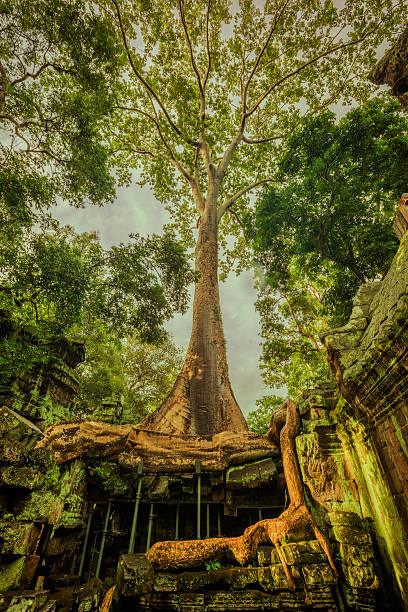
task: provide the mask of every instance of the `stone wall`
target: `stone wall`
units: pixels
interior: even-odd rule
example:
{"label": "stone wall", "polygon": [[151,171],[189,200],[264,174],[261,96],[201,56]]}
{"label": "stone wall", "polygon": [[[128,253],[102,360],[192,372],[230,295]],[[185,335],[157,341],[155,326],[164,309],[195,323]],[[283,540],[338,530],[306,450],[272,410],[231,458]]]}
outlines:
{"label": "stone wall", "polygon": [[382,281],[362,286],[355,298],[353,310],[349,322],[342,328],[324,331],[322,335],[331,367],[341,395],[336,400],[336,391],[320,390],[306,398],[300,406],[302,416],[302,435],[296,440],[305,483],[322,509],[353,511],[365,520],[371,520],[376,543],[382,560],[382,571],[388,583],[394,582],[408,610],[408,239],[405,233],[389,271]]}

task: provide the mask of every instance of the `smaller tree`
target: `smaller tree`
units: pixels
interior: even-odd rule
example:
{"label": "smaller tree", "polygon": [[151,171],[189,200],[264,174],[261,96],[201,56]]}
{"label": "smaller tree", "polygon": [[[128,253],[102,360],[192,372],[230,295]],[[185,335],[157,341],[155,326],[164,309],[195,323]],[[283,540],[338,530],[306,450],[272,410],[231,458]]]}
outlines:
{"label": "smaller tree", "polygon": [[249,413],[246,418],[249,430],[257,433],[264,434],[268,431],[272,416],[275,410],[280,407],[284,400],[284,398],[276,395],[266,396],[256,401],[257,408]]}
{"label": "smaller tree", "polygon": [[290,268],[294,264],[307,279],[325,278],[325,290],[322,299],[330,325],[344,324],[350,314],[352,297],[361,283],[381,277],[388,268],[398,243],[392,231],[392,219],[396,201],[408,183],[408,126],[397,102],[374,99],[349,113],[337,123],[334,113],[326,111],[304,120],[302,128],[289,137],[284,152],[279,161],[276,179],[283,186],[266,188],[263,197],[258,201],[254,221],[254,239],[256,252],[265,269],[270,287],[281,292],[291,284]]}
{"label": "smaller tree", "polygon": [[265,384],[272,388],[282,389],[292,397],[296,397],[306,388],[312,388],[320,381],[330,376],[326,361],[324,348],[318,336],[319,330],[328,325],[322,304],[323,284],[322,279],[315,279],[313,283],[302,276],[296,276],[297,269],[291,268],[290,282],[279,292],[275,291],[268,285],[261,291],[256,306],[261,318],[261,333],[262,341],[261,372]]}
{"label": "smaller tree", "polygon": [[81,336],[85,343],[86,353],[85,362],[78,367],[80,392],[76,407],[77,415],[92,416],[92,411],[100,409],[103,399],[110,398],[118,400],[122,403],[123,413],[123,421],[127,423],[137,423],[150,412],[159,406],[171,388],[183,361],[181,351],[170,338],[157,345],[142,342],[136,333],[121,339],[112,331],[108,331],[102,323],[94,324],[82,330]]}
{"label": "smaller tree", "polygon": [[[23,241],[15,243],[13,250],[7,253],[0,263],[0,309],[7,312],[6,318],[14,321],[19,325],[29,325],[36,342],[27,345],[10,337],[1,340],[0,363],[1,380],[5,382],[52,359],[50,344],[55,337],[64,335],[70,339],[86,342],[93,325],[104,330],[100,340],[107,359],[114,361],[117,338],[136,333],[140,342],[163,343],[168,336],[162,324],[177,312],[185,312],[188,302],[187,285],[195,279],[184,250],[168,234],[146,238],[134,235],[128,244],[122,244],[107,250],[103,249],[96,233],[78,235],[69,227],[61,228],[56,225],[54,231],[38,233],[26,230]],[[122,381],[115,383],[106,373],[107,397]],[[109,371],[114,378],[116,369],[113,364]]]}
{"label": "smaller tree", "polygon": [[185,312],[188,302],[187,285],[194,280],[185,250],[167,234],[145,238],[132,234],[130,243],[112,247],[107,250],[103,249],[96,233],[77,235],[69,226],[62,228],[56,226],[54,231],[41,233],[27,232],[24,241],[16,246],[11,256],[3,261],[0,270],[0,307],[9,310],[16,322],[35,325],[43,336],[69,333],[74,324],[83,325],[93,320],[103,319],[109,327],[113,328],[121,335],[137,330],[139,337],[146,342],[158,342],[167,337],[162,325],[177,312]]}

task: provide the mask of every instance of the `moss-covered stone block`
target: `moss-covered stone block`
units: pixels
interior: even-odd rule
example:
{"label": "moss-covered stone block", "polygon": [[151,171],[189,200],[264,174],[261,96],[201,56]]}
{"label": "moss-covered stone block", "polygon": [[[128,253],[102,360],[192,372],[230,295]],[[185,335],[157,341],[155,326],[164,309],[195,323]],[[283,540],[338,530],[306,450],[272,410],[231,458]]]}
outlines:
{"label": "moss-covered stone block", "polygon": [[352,527],[341,525],[337,525],[332,527],[331,531],[332,531],[333,538],[339,542],[357,546],[361,545],[366,546],[371,544],[371,539],[370,535],[366,532],[362,530],[356,529]]}
{"label": "moss-covered stone block", "polygon": [[29,554],[36,537],[40,533],[33,523],[11,522],[0,521],[0,552],[3,554],[11,554],[20,555]]}
{"label": "moss-covered stone block", "polygon": [[258,546],[257,551],[257,562],[259,566],[269,566],[271,563],[271,557],[273,550],[274,552],[274,547],[272,546]]}
{"label": "moss-covered stone block", "polygon": [[77,612],[99,612],[104,590],[104,586],[101,580],[97,578],[93,578],[87,583],[80,587],[76,597],[77,603]]}
{"label": "moss-covered stone block", "polygon": [[262,610],[262,606],[266,609],[270,609],[270,595],[259,590],[247,590],[238,592],[230,591],[219,591],[207,593],[205,599],[205,608],[206,612],[214,612],[240,610]]}
{"label": "moss-covered stone block", "polygon": [[21,512],[16,517],[17,520],[22,521],[43,522],[52,524],[56,524],[61,516],[64,504],[64,499],[57,495],[48,491],[33,491],[29,496]]}
{"label": "moss-covered stone block", "polygon": [[372,566],[367,566],[345,565],[343,568],[344,574],[346,581],[351,587],[356,588],[362,588],[376,590],[379,588],[379,581],[377,576]]}
{"label": "moss-covered stone block", "polygon": [[145,554],[125,554],[120,557],[117,568],[116,581],[117,587],[121,597],[128,598],[133,598],[143,594],[149,593],[153,589],[154,575],[153,567]]}
{"label": "moss-covered stone block", "polygon": [[192,571],[193,572],[184,572],[179,574],[178,583],[178,590],[182,592],[196,592],[204,590],[210,582],[209,574],[210,576],[211,572],[202,571],[196,572]]}
{"label": "moss-covered stone block", "polygon": [[[281,548],[283,554],[288,565],[300,565],[320,563],[326,563],[326,557],[322,550],[318,541],[314,540],[308,542],[308,541],[284,544]],[[277,551],[274,551],[273,557],[279,561]]]}
{"label": "moss-covered stone block", "polygon": [[25,488],[31,490],[36,490],[41,488],[44,482],[44,477],[37,469],[30,467],[7,466],[0,469],[0,482],[17,488]]}
{"label": "moss-covered stone block", "polygon": [[277,477],[277,469],[274,461],[270,458],[263,460],[229,468],[226,474],[226,485],[227,489],[256,488],[271,482]]}
{"label": "moss-covered stone block", "polygon": [[363,529],[363,521],[356,513],[350,512],[335,511],[331,511],[326,514],[326,521],[328,525],[333,526],[338,526],[351,527],[357,529]]}
{"label": "moss-covered stone block", "polygon": [[254,585],[258,583],[258,568],[230,568],[230,582],[233,588],[239,590],[244,589],[248,587],[248,585]]}
{"label": "moss-covered stone block", "polygon": [[370,565],[374,563],[374,554],[372,546],[354,546],[346,544],[343,541],[340,545],[340,553],[342,560],[342,564],[361,566],[365,566]]}
{"label": "moss-covered stone block", "polygon": [[11,438],[5,438],[0,443],[0,462],[9,464],[18,465],[22,465],[25,461],[28,455],[28,450],[25,445],[18,441]]}
{"label": "moss-covered stone block", "polygon": [[155,573],[154,577],[153,590],[159,592],[177,592],[178,588],[178,574],[162,573]]}
{"label": "moss-covered stone block", "polygon": [[[267,567],[258,568],[258,581],[261,587],[266,591],[284,590],[289,588],[289,587],[284,569],[282,565],[277,563],[278,564],[271,564],[268,569]],[[299,571],[295,566],[288,568],[295,586],[301,586],[301,577]]]}
{"label": "moss-covered stone block", "polygon": [[16,593],[12,598],[7,609],[7,612],[42,612],[49,601],[49,591],[35,590],[37,591],[24,591],[20,593]]}
{"label": "moss-covered stone block", "polygon": [[25,557],[23,556],[15,560],[10,563],[0,563],[0,592],[18,588],[25,566]]}
{"label": "moss-covered stone block", "polygon": [[317,563],[315,564],[308,564],[302,567],[302,572],[306,585],[310,588],[318,588],[319,586],[326,585],[335,584],[335,578],[331,569],[328,564]]}
{"label": "moss-covered stone block", "polygon": [[182,612],[204,612],[204,607],[205,599],[203,593],[152,593],[151,597],[147,596],[141,596],[138,601],[138,609],[142,610],[149,609],[154,610]]}

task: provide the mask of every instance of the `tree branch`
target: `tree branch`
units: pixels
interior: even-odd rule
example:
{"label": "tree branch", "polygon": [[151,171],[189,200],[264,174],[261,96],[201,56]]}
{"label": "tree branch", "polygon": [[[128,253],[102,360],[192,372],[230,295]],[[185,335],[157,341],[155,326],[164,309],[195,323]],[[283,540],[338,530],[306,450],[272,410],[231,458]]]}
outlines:
{"label": "tree branch", "polygon": [[218,209],[217,218],[218,224],[220,220],[225,213],[238,199],[251,190],[264,183],[273,181],[272,177],[267,179],[263,179],[255,182],[247,186],[239,191],[233,196],[229,199],[224,202]]}
{"label": "tree branch", "polygon": [[380,21],[377,25],[360,38],[334,47],[320,54],[278,80],[269,87],[258,99],[249,111],[246,112],[245,117],[246,118],[250,117],[256,110],[263,101],[275,88],[293,76],[299,73],[306,68],[324,57],[333,53],[336,51],[361,43],[377,30],[380,25]]}
{"label": "tree branch", "polygon": [[153,101],[150,97],[150,102],[154,113],[156,118],[155,121],[160,137],[169,154],[170,160],[189,184],[190,184],[195,202],[200,213],[204,212],[205,206],[205,202],[200,190],[197,182],[187,171],[182,165],[176,158],[170,146],[165,139],[162,133],[159,122],[156,109],[154,105]]}
{"label": "tree branch", "polygon": [[203,87],[205,93],[205,91],[206,87],[211,69],[212,63],[209,40],[209,26],[210,6],[211,0],[208,0],[207,4],[206,23],[206,49],[207,53],[208,63],[206,74],[204,78]]}
{"label": "tree branch", "polygon": [[[156,101],[164,114],[168,123],[178,136],[183,136],[181,131],[171,118],[164,104],[154,90],[143,77],[136,67],[131,54],[122,20],[121,14],[117,0],[111,0],[115,7],[122,38],[128,59],[133,72],[137,78],[142,84],[147,91]],[[198,144],[190,141],[186,141],[196,146]]]}
{"label": "tree branch", "polygon": [[41,66],[37,71],[38,72],[32,73],[26,72],[23,76],[17,79],[16,79],[9,84],[12,86],[14,86],[19,83],[23,82],[29,78],[36,79],[41,73],[43,70],[52,65],[48,62],[47,62]]}
{"label": "tree branch", "polygon": [[246,106],[247,104],[247,97],[248,89],[252,79],[254,76],[258,67],[260,61],[264,53],[267,48],[270,41],[283,14],[290,0],[285,0],[281,8],[280,12],[278,12],[270,29],[269,33],[263,46],[257,57],[254,65],[249,76],[246,84],[244,88],[243,96],[242,98],[243,106],[242,110],[243,116],[246,116],[247,110]]}
{"label": "tree branch", "polygon": [[7,75],[3,64],[0,60],[0,107],[4,105],[6,95],[7,77]]}
{"label": "tree branch", "polygon": [[203,122],[205,119],[205,108],[206,104],[205,99],[205,95],[200,73],[194,57],[192,45],[190,37],[188,33],[187,24],[185,18],[185,0],[178,0],[178,4],[180,16],[182,23],[189,52],[191,64],[196,77],[199,89],[200,95],[200,120]]}
{"label": "tree branch", "polygon": [[314,346],[316,351],[321,352],[323,351],[319,346],[315,338],[309,333],[304,331],[300,324],[292,306],[287,295],[282,291],[282,294],[288,306],[290,313],[295,324],[299,334],[303,337],[308,339],[312,342]]}

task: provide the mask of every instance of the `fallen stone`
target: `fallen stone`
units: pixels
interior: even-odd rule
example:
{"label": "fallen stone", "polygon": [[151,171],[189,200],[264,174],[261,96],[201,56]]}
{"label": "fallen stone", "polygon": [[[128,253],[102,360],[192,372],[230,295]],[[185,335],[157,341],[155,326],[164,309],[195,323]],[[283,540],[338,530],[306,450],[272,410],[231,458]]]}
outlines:
{"label": "fallen stone", "polygon": [[277,469],[274,461],[270,458],[263,460],[229,468],[226,474],[226,485],[227,489],[256,488],[271,482],[277,477]]}
{"label": "fallen stone", "polygon": [[145,554],[125,554],[120,557],[117,570],[116,581],[118,591],[121,597],[127,598],[136,597],[140,595],[148,593],[152,590],[154,579],[154,573],[153,568],[150,562],[147,558]]}

